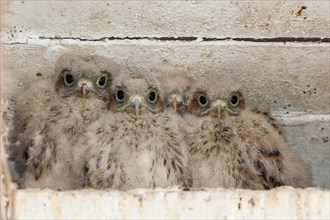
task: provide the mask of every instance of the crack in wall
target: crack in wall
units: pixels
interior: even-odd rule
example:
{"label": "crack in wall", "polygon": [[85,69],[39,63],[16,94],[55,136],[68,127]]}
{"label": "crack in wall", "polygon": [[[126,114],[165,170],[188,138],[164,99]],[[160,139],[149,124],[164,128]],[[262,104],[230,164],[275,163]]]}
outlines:
{"label": "crack in wall", "polygon": [[71,40],[90,41],[96,41],[115,40],[150,40],[169,41],[194,41],[198,39],[197,37],[104,37],[96,39],[83,38],[77,37],[46,37],[42,36],[38,38],[40,39],[57,40],[67,40],[67,39]]}
{"label": "crack in wall", "polygon": [[77,40],[83,42],[94,42],[117,41],[136,41],[140,40],[159,41],[170,42],[168,41],[177,42],[199,42],[197,43],[206,42],[237,42],[268,43],[284,43],[284,44],[292,42],[293,43],[330,43],[330,38],[322,38],[316,37],[310,38],[296,37],[288,37],[266,38],[240,38],[226,37],[222,38],[200,37],[113,37],[115,36],[109,37],[93,38],[71,37],[63,37],[57,36],[53,37],[45,36],[40,36],[38,37],[27,37],[23,39],[21,38],[12,38],[8,40],[3,42],[4,44],[11,45],[24,44],[28,44],[30,39],[31,40]]}
{"label": "crack in wall", "polygon": [[315,37],[315,38],[291,37],[286,37],[268,38],[232,38],[229,37],[225,38],[203,38],[203,41],[209,41],[228,40],[238,41],[257,42],[278,42],[282,43],[291,42],[313,42],[324,43],[328,43],[330,42],[330,38],[321,38]]}
{"label": "crack in wall", "polygon": [[123,40],[146,40],[169,41],[195,41],[201,39],[201,42],[206,41],[208,42],[213,41],[235,41],[258,42],[277,42],[281,43],[292,42],[305,42],[324,43],[328,43],[330,42],[330,38],[321,38],[317,37],[311,38],[296,37],[298,38],[290,37],[265,38],[235,38],[229,37],[221,38],[217,38],[201,37],[203,38],[195,37],[104,37],[95,39],[75,37],[50,37],[40,36],[39,39],[58,40],[67,40],[67,39],[71,40],[90,41]]}

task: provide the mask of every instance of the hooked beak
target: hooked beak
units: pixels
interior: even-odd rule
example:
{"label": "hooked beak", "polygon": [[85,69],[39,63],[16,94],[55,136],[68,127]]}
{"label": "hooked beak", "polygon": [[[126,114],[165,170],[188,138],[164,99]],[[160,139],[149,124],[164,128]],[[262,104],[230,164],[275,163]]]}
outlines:
{"label": "hooked beak", "polygon": [[172,106],[176,112],[177,110],[177,100],[173,98],[171,102]]}
{"label": "hooked beak", "polygon": [[218,119],[222,118],[221,117],[222,110],[226,110],[227,106],[226,102],[220,99],[217,99],[219,100],[214,100],[216,101],[212,102],[211,106],[211,109],[215,112]]}
{"label": "hooked beak", "polygon": [[93,90],[93,85],[90,81],[83,79],[79,81],[78,84],[78,88],[82,89],[81,90],[81,92],[84,98],[85,98],[88,93],[88,92]]}
{"label": "hooked beak", "polygon": [[84,98],[85,98],[87,93],[88,93],[88,88],[86,84],[83,84],[82,87],[82,93]]}
{"label": "hooked beak", "polygon": [[175,109],[176,112],[180,106],[181,102],[182,104],[182,100],[181,96],[174,94],[171,96],[170,95],[169,101],[174,109]]}
{"label": "hooked beak", "polygon": [[132,104],[135,108],[136,115],[140,114],[139,113],[139,111],[144,101],[144,97],[140,95],[133,95],[131,98],[130,103],[131,101],[131,106]]}

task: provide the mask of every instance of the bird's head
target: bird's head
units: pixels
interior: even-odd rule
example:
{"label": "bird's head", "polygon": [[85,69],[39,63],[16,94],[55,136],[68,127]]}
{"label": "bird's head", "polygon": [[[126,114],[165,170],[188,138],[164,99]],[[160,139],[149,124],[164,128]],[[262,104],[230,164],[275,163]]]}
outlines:
{"label": "bird's head", "polygon": [[104,57],[97,56],[81,55],[76,55],[66,54],[60,58],[57,64],[57,69],[58,75],[55,87],[57,93],[64,97],[70,97],[74,96],[80,98],[87,99],[92,98],[96,98],[104,100],[108,100],[112,78],[112,73],[119,71],[117,65],[111,61]]}
{"label": "bird's head", "polygon": [[185,113],[187,110],[187,103],[190,90],[190,84],[191,86],[193,80],[191,77],[178,73],[176,74],[163,74],[159,77],[158,78],[158,87],[160,88],[160,92],[163,96],[163,97],[165,108],[172,108],[177,112],[181,114]]}
{"label": "bird's head", "polygon": [[147,113],[153,113],[153,114],[161,112],[165,109],[162,101],[159,95],[158,89],[151,83],[147,79],[139,77],[130,77],[125,79],[124,79],[119,83],[115,85],[110,99],[109,106],[111,111],[116,112],[124,112],[138,116]]}
{"label": "bird's head", "polygon": [[208,115],[215,118],[222,119],[229,116],[234,116],[239,114],[240,110],[244,108],[244,100],[241,93],[238,91],[233,91],[229,98],[221,98],[221,95],[217,98],[212,99],[206,92],[202,91],[196,91],[188,108],[188,110],[190,113],[200,117]]}
{"label": "bird's head", "polygon": [[235,84],[235,82],[230,80],[225,77],[215,76],[208,76],[207,79],[198,81],[196,85],[193,93],[188,102],[188,112],[194,115],[201,117],[206,116],[210,116],[219,119],[223,119],[229,116],[237,116],[241,110],[245,108],[245,100],[241,88]]}
{"label": "bird's head", "polygon": [[168,108],[173,108],[176,112],[181,113],[182,113],[186,112],[187,108],[187,97],[184,91],[183,93],[179,91],[174,91],[165,96],[165,106]]}
{"label": "bird's head", "polygon": [[91,97],[96,97],[102,99],[106,99],[107,94],[110,90],[111,78],[111,73],[104,71],[99,73],[99,76],[89,77],[83,74],[76,74],[71,70],[65,69],[60,75],[56,84],[56,91],[61,93],[62,97],[77,96],[77,97],[87,99]]}

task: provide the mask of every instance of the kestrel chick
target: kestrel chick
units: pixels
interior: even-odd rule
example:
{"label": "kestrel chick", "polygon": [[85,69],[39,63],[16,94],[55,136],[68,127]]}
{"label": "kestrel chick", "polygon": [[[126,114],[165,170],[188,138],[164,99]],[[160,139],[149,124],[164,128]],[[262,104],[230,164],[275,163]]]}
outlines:
{"label": "kestrel chick", "polygon": [[215,187],[234,188],[257,189],[270,189],[278,186],[287,185],[295,187],[304,187],[311,186],[311,173],[309,168],[303,161],[300,156],[289,147],[285,141],[284,136],[280,134],[278,129],[270,123],[270,119],[259,113],[246,107],[244,95],[240,86],[237,81],[232,81],[223,76],[209,75],[211,76],[196,80],[196,84],[192,89],[193,92],[188,102],[188,110],[190,114],[185,114],[185,123],[182,127],[185,134],[185,139],[188,145],[190,153],[190,159],[188,166],[191,170],[194,187]]}
{"label": "kestrel chick", "polygon": [[68,162],[72,159],[70,153],[70,149],[85,132],[87,126],[97,119],[106,110],[109,97],[112,75],[119,71],[118,65],[104,57],[98,56],[66,54],[59,58],[55,68],[56,80],[39,81],[23,93],[19,94],[16,100],[16,116],[14,120],[19,133],[17,140],[19,143],[20,152],[24,152],[23,154],[26,161],[27,168],[24,179],[24,187],[43,188],[48,187],[61,190],[72,189],[80,186],[81,180],[74,176]]}
{"label": "kestrel chick", "polygon": [[[132,74],[119,77],[114,80],[112,92],[109,104],[110,111],[102,117],[89,128],[85,140],[82,144],[84,151],[79,151],[75,154],[78,162],[75,167],[86,176],[85,183],[95,188],[112,188],[119,189],[164,187],[175,185],[188,187],[189,183],[189,179],[186,175],[187,156],[187,148],[183,146],[182,141],[174,114],[167,114],[164,110],[164,104],[158,89],[150,78],[143,74]],[[79,159],[85,155],[86,163],[82,165]]]}
{"label": "kestrel chick", "polygon": [[189,91],[191,86],[194,80],[190,77],[179,74],[164,74],[158,77],[159,90],[160,89],[162,95],[164,96],[162,98],[164,101],[165,108],[173,108],[177,113],[182,114],[187,111],[187,104]]}
{"label": "kestrel chick", "polygon": [[[14,98],[14,108],[12,112],[12,117],[10,121],[11,123],[9,135],[10,145],[10,156],[15,162],[15,167],[18,174],[22,176],[25,171],[26,167],[26,163],[28,155],[28,148],[32,143],[31,136],[40,130],[45,124],[47,120],[47,106],[50,106],[52,98],[55,94],[54,85],[53,81],[50,79],[43,79],[38,81],[31,84],[28,89],[18,94]],[[19,182],[19,186],[23,183]]]}

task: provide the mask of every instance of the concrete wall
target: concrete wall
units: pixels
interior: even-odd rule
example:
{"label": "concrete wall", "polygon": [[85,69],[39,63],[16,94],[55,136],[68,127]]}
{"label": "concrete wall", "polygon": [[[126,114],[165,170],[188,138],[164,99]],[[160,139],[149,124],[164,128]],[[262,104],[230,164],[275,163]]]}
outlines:
{"label": "concrete wall", "polygon": [[[62,53],[72,50],[82,50],[87,53],[104,55],[112,58],[123,66],[166,72],[181,72],[193,75],[207,74],[213,72],[229,74],[243,79],[248,92],[248,102],[268,106],[280,121],[284,124],[289,143],[295,148],[312,167],[315,185],[330,188],[330,76],[329,62],[330,54],[329,9],[330,5],[329,1],[190,1],[184,2],[176,1],[28,1],[1,1],[1,36],[2,46],[1,50],[3,71],[1,73],[1,92],[3,97],[8,97],[21,90],[32,81],[53,74],[53,67],[56,60]],[[18,192],[27,198],[30,192]]]}

